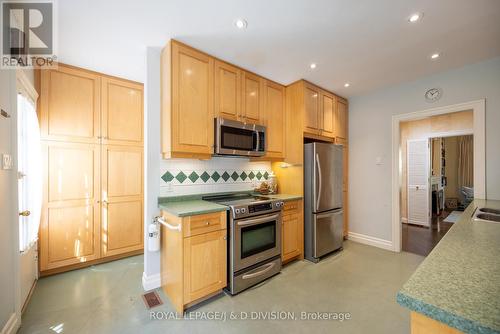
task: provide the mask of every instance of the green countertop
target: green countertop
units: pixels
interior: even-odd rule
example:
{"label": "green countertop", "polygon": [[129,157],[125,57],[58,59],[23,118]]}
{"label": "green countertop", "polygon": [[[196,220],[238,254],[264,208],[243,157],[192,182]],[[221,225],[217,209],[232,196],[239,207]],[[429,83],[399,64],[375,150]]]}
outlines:
{"label": "green countertop", "polygon": [[397,301],[401,305],[467,333],[500,333],[500,223],[475,221],[470,218],[477,207],[488,207],[500,209],[500,201],[484,200],[474,200],[448,232],[422,263],[397,295]]}
{"label": "green countertop", "polygon": [[[229,209],[228,207],[208,201],[202,200],[203,196],[219,195],[228,194],[234,194],[232,193],[218,193],[214,194],[200,194],[183,196],[169,197],[162,197],[158,198],[158,206],[160,210],[164,210],[179,217],[189,216],[221,211],[225,211]],[[281,194],[272,194],[264,196],[266,197],[278,199],[285,201],[300,199],[302,198],[301,196]],[[234,192],[237,193],[253,193],[251,192]]]}

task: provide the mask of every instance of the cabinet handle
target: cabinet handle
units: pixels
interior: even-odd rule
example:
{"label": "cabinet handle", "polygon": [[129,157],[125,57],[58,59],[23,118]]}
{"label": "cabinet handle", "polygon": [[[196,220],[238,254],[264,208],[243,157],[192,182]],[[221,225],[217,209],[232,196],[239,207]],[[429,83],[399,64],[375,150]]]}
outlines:
{"label": "cabinet handle", "polygon": [[204,224],[207,226],[211,225],[210,224],[210,222],[208,221]]}
{"label": "cabinet handle", "polygon": [[224,235],[223,238],[223,240],[227,240],[227,235]]}

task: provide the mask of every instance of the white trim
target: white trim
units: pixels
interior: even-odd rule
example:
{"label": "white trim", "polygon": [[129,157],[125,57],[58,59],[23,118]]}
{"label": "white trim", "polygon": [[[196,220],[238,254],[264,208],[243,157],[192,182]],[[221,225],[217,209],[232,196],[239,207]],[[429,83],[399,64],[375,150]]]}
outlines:
{"label": "white trim", "polygon": [[348,232],[348,239],[355,242],[380,248],[392,251],[393,249],[393,245],[391,241],[374,237],[362,234],[352,232]]}
{"label": "white trim", "polygon": [[16,71],[17,89],[19,93],[20,89],[27,97],[31,98],[34,103],[36,104],[38,97],[38,93],[31,82],[26,75],[23,70],[17,69]]}
{"label": "white trim", "polygon": [[[401,252],[401,239],[400,192],[402,176],[400,149],[400,122],[406,121],[417,120],[437,115],[469,110],[473,111],[474,158],[474,197],[486,199],[486,162],[485,149],[486,145],[485,128],[485,99],[473,101],[408,113],[393,116],[392,119],[392,242],[394,252]],[[448,132],[447,135],[452,132]]]}
{"label": "white trim", "polygon": [[154,290],[155,289],[161,287],[161,277],[159,273],[157,274],[152,275],[148,276],[145,272],[143,272],[142,281],[143,289],[146,291]]}
{"label": "white trim", "polygon": [[1,334],[13,334],[17,332],[20,327],[21,323],[21,319],[18,313],[12,313],[4,326],[1,331]]}
{"label": "white trim", "polygon": [[404,223],[408,223],[408,219],[405,217],[401,217],[401,222]]}

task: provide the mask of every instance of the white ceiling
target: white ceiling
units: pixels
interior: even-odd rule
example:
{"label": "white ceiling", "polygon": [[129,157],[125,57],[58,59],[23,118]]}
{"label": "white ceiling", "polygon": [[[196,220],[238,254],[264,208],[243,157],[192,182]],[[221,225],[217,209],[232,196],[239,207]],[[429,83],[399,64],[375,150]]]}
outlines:
{"label": "white ceiling", "polygon": [[[58,1],[59,19],[59,61],[138,81],[145,82],[145,50],[147,46],[163,46],[169,38],[174,38],[242,67],[284,84],[304,78],[347,97],[366,93],[381,88],[500,55],[500,0],[250,0],[71,0]],[[423,20],[410,25],[406,18],[415,11],[424,13]],[[237,30],[232,22],[240,16],[248,21],[247,30]],[[439,51],[442,55],[437,61],[430,61],[429,55]],[[319,64],[314,71],[309,68],[311,61]],[[352,87],[344,88],[344,82],[350,82]]]}

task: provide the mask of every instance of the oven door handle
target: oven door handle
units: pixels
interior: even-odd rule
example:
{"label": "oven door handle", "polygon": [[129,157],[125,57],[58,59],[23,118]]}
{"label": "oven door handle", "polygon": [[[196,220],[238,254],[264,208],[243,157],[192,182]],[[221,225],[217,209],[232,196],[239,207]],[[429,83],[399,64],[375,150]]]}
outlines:
{"label": "oven door handle", "polygon": [[240,226],[247,226],[256,224],[264,222],[271,220],[278,219],[278,217],[281,215],[279,214],[280,213],[268,216],[267,216],[260,218],[245,220],[237,222],[237,225]]}
{"label": "oven door handle", "polygon": [[246,274],[242,276],[242,279],[249,279],[260,276],[261,275],[267,272],[272,269],[275,265],[275,262],[271,262],[261,267],[265,267],[264,269],[250,274]]}

